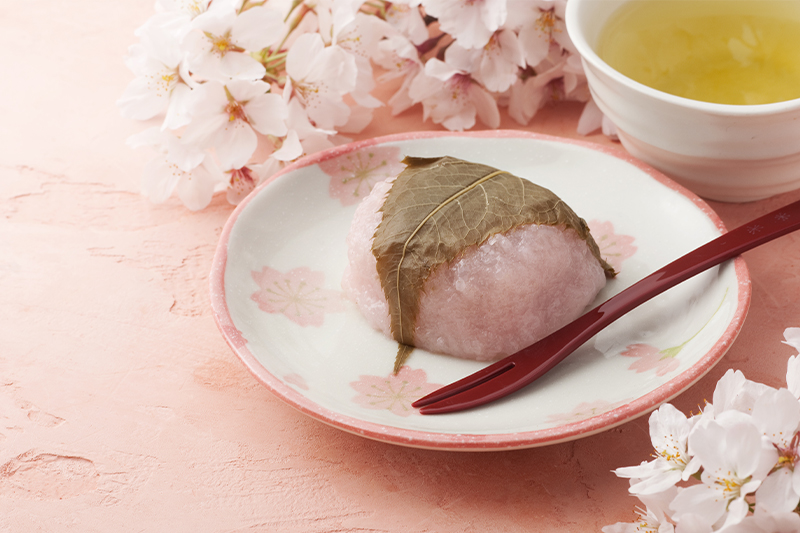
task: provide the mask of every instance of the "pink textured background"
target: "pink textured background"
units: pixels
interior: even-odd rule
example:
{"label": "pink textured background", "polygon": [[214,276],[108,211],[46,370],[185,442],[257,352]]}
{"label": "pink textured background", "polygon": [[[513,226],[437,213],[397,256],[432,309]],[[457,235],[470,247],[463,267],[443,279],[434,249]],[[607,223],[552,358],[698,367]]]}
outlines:
{"label": "pink textured background", "polygon": [[[233,356],[215,326],[207,299],[208,273],[220,230],[232,209],[220,195],[204,212],[191,214],[175,199],[156,207],[137,194],[145,154],[128,149],[123,141],[143,126],[120,118],[114,104],[131,77],[121,61],[135,28],[152,14],[152,2],[121,2],[33,0],[0,4],[0,278],[0,532],[255,532],[412,531],[416,532],[597,531],[605,524],[632,519],[635,501],[610,470],[647,459],[649,452],[646,417],[590,438],[544,448],[498,453],[454,453],[407,449],[347,435],[300,414],[266,392]],[[783,328],[800,325],[800,235],[790,235],[745,255],[753,281],[752,308],[740,336],[720,366],[673,402],[684,411],[697,410],[727,368],[740,368],[749,378],[781,386],[790,348],[781,344]],[[566,103],[546,110],[526,129],[573,138],[580,107]],[[800,197],[800,191],[752,204],[710,204],[731,227]],[[415,110],[390,121],[386,111],[360,138],[415,129],[436,129]],[[609,145],[599,134],[587,139]],[[518,127],[505,116],[503,127]]]}

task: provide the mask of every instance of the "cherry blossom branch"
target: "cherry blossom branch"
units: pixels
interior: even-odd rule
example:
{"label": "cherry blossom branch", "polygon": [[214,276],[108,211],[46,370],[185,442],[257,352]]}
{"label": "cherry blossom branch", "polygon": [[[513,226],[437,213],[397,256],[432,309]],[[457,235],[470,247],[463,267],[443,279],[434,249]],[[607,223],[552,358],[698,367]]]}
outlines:
{"label": "cherry blossom branch", "polygon": [[[123,116],[139,121],[162,117],[161,125],[131,138],[130,145],[154,149],[157,156],[144,168],[143,193],[154,201],[162,201],[175,192],[191,210],[205,207],[215,191],[224,190],[230,202],[237,203],[262,180],[296,158],[346,141],[340,134],[358,132],[369,124],[374,109],[387,104],[395,115],[417,105],[422,108],[424,118],[451,130],[471,129],[479,122],[490,128],[499,127],[501,106],[520,124],[527,124],[540,108],[553,101],[572,100],[588,102],[578,130],[586,133],[601,126],[602,115],[590,100],[586,81],[563,26],[564,0],[485,0],[467,3],[457,10],[447,8],[451,0],[292,0],[157,0],[157,12],[135,32],[140,41],[130,47],[126,63],[135,76],[118,102]],[[371,94],[377,84],[393,78],[403,80],[396,92],[383,103]],[[382,74],[376,78],[372,68],[380,66]],[[217,127],[222,116],[228,128]]]}

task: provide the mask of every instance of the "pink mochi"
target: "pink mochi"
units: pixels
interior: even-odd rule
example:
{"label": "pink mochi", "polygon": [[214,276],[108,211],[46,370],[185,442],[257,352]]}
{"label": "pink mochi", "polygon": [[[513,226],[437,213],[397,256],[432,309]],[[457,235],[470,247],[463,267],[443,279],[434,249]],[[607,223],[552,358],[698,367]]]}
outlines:
{"label": "pink mochi", "polygon": [[[432,352],[481,361],[494,360],[511,354],[537,341],[577,318],[594,299],[606,281],[605,272],[586,244],[574,230],[554,226],[524,225],[503,234],[496,234],[480,245],[467,248],[457,259],[434,269],[425,283],[415,333],[415,346]],[[372,249],[373,236],[383,216],[379,211],[394,178],[377,184],[357,208],[347,239],[348,263],[343,277],[342,286],[346,296],[355,303],[370,325],[391,338],[389,308],[380,282]]]}

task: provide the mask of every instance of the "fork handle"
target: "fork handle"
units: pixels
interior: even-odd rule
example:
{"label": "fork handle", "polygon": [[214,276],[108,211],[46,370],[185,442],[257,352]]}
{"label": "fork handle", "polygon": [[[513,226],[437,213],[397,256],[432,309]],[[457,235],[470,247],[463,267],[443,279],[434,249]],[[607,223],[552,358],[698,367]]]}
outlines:
{"label": "fork handle", "polygon": [[532,370],[534,375],[526,378],[520,388],[528,384],[549,370],[573,351],[611,323],[643,303],[688,279],[706,270],[753,248],[799,229],[800,225],[800,200],[767,214],[724,234],[686,254],[637,282],[580,317],[557,332],[554,336],[569,339],[551,359],[536,365]]}
{"label": "fork handle", "polygon": [[682,282],[710,268],[753,248],[794,231],[800,229],[800,201],[796,201],[722,235],[679,258],[637,282],[547,337],[465,378],[440,389],[414,403],[425,414],[450,412],[483,405],[523,388],[543,375],[611,323],[643,303]]}

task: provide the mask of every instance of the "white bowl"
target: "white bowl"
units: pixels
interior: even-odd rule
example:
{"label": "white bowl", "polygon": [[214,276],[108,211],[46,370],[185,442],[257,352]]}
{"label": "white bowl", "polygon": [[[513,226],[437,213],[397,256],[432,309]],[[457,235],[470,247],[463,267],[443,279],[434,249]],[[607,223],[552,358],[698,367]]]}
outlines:
{"label": "white bowl", "polygon": [[733,202],[757,200],[800,187],[800,99],[761,105],[733,105],[709,103],[675,96],[650,88],[623,75],[613,69],[598,56],[594,49],[603,26],[614,11],[629,0],[568,0],[565,17],[568,33],[580,54],[593,98],[601,110],[616,125],[622,145],[634,156],[657,168],[699,195],[709,199]]}

